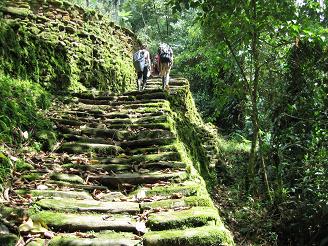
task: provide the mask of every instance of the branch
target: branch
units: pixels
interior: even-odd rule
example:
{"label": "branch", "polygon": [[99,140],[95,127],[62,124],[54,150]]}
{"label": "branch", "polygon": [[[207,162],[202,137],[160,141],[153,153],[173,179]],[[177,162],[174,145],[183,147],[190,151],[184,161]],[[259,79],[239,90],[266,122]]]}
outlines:
{"label": "branch", "polygon": [[235,61],[236,62],[242,76],[246,86],[246,88],[251,94],[251,90],[249,82],[247,78],[244,70],[241,65],[240,61],[238,59],[232,46],[230,41],[227,39],[225,34],[221,28],[219,26],[218,29],[220,33],[223,37],[224,42],[225,42],[229,49]]}

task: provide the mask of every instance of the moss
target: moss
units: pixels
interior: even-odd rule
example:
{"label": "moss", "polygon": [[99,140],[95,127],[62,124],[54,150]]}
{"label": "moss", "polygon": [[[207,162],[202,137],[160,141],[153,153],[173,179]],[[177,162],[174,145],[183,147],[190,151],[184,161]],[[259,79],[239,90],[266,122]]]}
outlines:
{"label": "moss", "polygon": [[168,95],[168,98],[171,104],[171,106],[175,114],[172,114],[176,123],[177,134],[183,145],[184,150],[181,151],[187,153],[187,158],[191,158],[192,164],[202,176],[206,182],[209,189],[213,186],[215,179],[215,173],[209,169],[209,161],[206,155],[206,150],[202,146],[205,140],[203,134],[204,124],[197,110],[188,86],[177,91],[176,95]]}
{"label": "moss", "polygon": [[0,185],[3,184],[7,181],[8,181],[8,177],[9,177],[11,172],[12,164],[11,160],[3,153],[2,153],[0,149]]}
{"label": "moss", "polygon": [[32,173],[30,174],[26,174],[21,176],[22,179],[25,179],[29,181],[34,181],[39,179],[43,176],[42,175],[41,173]]}
{"label": "moss", "polygon": [[31,194],[33,198],[37,198],[37,199],[45,197],[51,197],[49,198],[56,197],[67,198],[86,199],[92,199],[92,197],[89,193],[85,192],[71,191],[49,190],[15,190],[16,193],[22,195]]}
{"label": "moss", "polygon": [[26,8],[10,7],[3,7],[1,10],[5,13],[6,13],[16,16],[20,16],[24,17],[27,16],[32,13],[32,11]]}
{"label": "moss", "polygon": [[[28,1],[24,2],[25,8],[19,8],[9,7],[10,1],[4,3],[0,13],[9,14],[13,16],[24,16],[27,21],[1,20],[0,36],[3,40],[0,44],[0,59],[1,65],[6,72],[22,78],[29,78],[55,89],[85,90],[85,87],[94,87],[101,90],[120,92],[134,89],[136,77],[130,57],[133,47],[138,42],[135,35],[131,33],[122,34],[115,31],[115,26],[109,28],[108,21],[93,11],[86,11],[79,7],[67,2],[53,0],[52,5],[56,8],[68,11],[71,16],[84,15],[84,21],[79,32],[75,32],[67,21],[56,23],[50,18],[32,14],[38,12],[37,8],[43,4],[43,0],[36,0],[32,2]],[[89,34],[90,39],[78,35],[82,31]],[[125,34],[132,39],[132,43],[126,43]],[[5,43],[5,40],[11,40],[11,43]],[[98,25],[98,19],[103,20]]]}
{"label": "moss", "polygon": [[157,201],[151,202],[147,202],[140,205],[143,210],[146,209],[157,208],[170,209],[182,207],[193,207],[197,206],[206,207],[213,207],[214,209],[214,204],[209,196],[192,196],[188,197],[185,197],[181,199],[168,199]]}
{"label": "moss", "polygon": [[82,178],[80,176],[76,175],[61,173],[55,173],[51,175],[51,179],[59,181],[64,181],[72,183],[78,183],[83,184],[84,182]]}
{"label": "moss", "polygon": [[147,224],[152,230],[160,230],[180,228],[195,227],[206,225],[210,223],[211,221],[215,224],[219,218],[218,214],[216,209],[208,207],[192,207],[191,209],[178,211],[161,212],[152,214],[151,213],[148,219]]}
{"label": "moss", "polygon": [[41,143],[42,147],[42,149],[47,150],[52,150],[52,149],[56,143],[57,139],[57,136],[55,132],[48,130],[42,130],[38,132],[36,136],[37,141],[38,141]]}
{"label": "moss", "polygon": [[23,161],[23,160],[20,159],[16,161],[15,166],[16,171],[21,172],[29,170],[33,170],[34,168],[34,166],[29,163]]}
{"label": "moss", "polygon": [[184,184],[176,184],[160,187],[162,186],[155,187],[151,189],[145,190],[147,197],[156,196],[166,196],[171,195],[175,193],[179,193],[185,196],[190,196],[200,194],[201,187],[199,184],[195,184],[192,182],[191,182]]}
{"label": "moss", "polygon": [[235,245],[233,241],[232,235],[222,226],[203,226],[203,227],[184,229],[186,230],[168,230],[157,232],[149,232],[144,235],[144,246],[169,246],[173,245],[180,246],[207,246],[211,245],[222,246],[231,246]]}
{"label": "moss", "polygon": [[0,245],[13,246],[15,246],[17,243],[19,239],[18,236],[17,236],[13,234],[0,234]]}
{"label": "moss", "polygon": [[137,240],[134,234],[130,233],[126,233],[122,232],[120,233],[112,231],[103,231],[98,233],[92,232],[88,232],[87,234],[89,235],[90,239],[85,238],[85,239],[78,237],[78,236],[62,234],[55,237],[49,242],[49,246],[75,245],[105,245],[106,243],[109,245],[137,245],[139,240]]}

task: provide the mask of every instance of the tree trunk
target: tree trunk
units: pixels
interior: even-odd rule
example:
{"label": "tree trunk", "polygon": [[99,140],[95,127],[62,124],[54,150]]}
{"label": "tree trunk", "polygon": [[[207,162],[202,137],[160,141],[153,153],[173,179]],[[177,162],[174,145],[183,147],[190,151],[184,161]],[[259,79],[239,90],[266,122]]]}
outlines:
{"label": "tree trunk", "polygon": [[259,77],[259,66],[258,43],[258,32],[256,24],[257,20],[256,0],[251,0],[252,18],[253,23],[252,38],[251,48],[252,60],[252,75],[251,96],[250,94],[251,100],[251,112],[252,128],[253,128],[251,149],[250,154],[247,171],[246,188],[247,191],[252,193],[254,191],[255,171],[255,165],[257,158],[257,150],[259,130],[258,111],[257,104],[257,100]]}

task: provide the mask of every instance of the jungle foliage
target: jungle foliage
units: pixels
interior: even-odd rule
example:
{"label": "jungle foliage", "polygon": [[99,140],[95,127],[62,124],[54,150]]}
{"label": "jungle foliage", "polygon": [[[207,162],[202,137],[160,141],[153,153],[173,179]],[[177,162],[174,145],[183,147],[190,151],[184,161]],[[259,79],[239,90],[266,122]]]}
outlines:
{"label": "jungle foliage", "polygon": [[[181,73],[191,81],[191,88],[199,108],[207,121],[214,123],[228,139],[251,143],[251,151],[247,154],[231,150],[223,152],[223,163],[227,168],[218,167],[220,180],[225,180],[220,188],[228,186],[228,193],[239,197],[228,203],[232,212],[227,218],[236,232],[236,236],[258,243],[274,245],[279,244],[284,245],[296,242],[301,245],[324,244],[327,240],[324,224],[328,215],[327,190],[327,121],[327,60],[328,54],[327,37],[327,1],[295,1],[291,0],[277,1],[215,1],[211,0],[199,1],[172,0],[165,3],[161,1],[141,0],[137,1],[125,1],[121,9],[132,12],[125,22],[145,41],[149,40],[153,47],[164,40],[173,46],[176,55],[175,72]],[[262,223],[263,227],[258,229],[258,223]],[[168,10],[168,6],[173,6],[173,11]]]}
{"label": "jungle foliage", "polygon": [[[160,42],[167,42],[173,47],[175,55],[174,73],[181,74],[189,79],[195,100],[204,118],[218,127],[228,142],[222,141],[222,157],[217,166],[218,183],[213,192],[230,229],[234,231],[238,245],[326,245],[328,241],[327,221],[328,215],[328,150],[328,66],[328,0],[288,0],[274,1],[252,0],[245,1],[185,0],[135,0],[115,1],[93,0],[73,0],[77,3],[102,11],[118,23],[133,30],[143,42],[148,43],[153,54]],[[7,131],[24,130],[31,126],[24,124],[26,116],[17,116],[18,120]],[[8,118],[2,117],[0,121],[2,129],[8,125]],[[10,78],[2,76],[2,81],[6,81]]]}

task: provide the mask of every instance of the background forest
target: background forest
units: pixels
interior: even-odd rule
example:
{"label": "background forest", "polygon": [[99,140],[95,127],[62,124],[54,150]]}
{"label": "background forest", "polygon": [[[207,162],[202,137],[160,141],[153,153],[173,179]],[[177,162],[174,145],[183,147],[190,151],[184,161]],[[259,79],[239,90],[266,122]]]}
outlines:
{"label": "background forest", "polygon": [[[328,0],[283,0],[277,1],[249,0],[245,1],[229,0],[218,1],[212,0],[73,0],[77,4],[97,10],[120,25],[129,28],[138,35],[139,39],[148,44],[151,54],[155,53],[159,43],[166,42],[172,46],[175,56],[173,74],[183,76],[189,79],[192,93],[204,120],[215,125],[222,135],[221,158],[217,164],[217,179],[212,188],[212,194],[220,209],[226,225],[234,233],[236,245],[328,245],[328,153],[327,149],[328,137],[328,15]],[[44,96],[36,101],[33,94],[23,102],[31,107],[44,107],[48,104],[45,92],[38,88]],[[3,97],[10,96],[16,92],[1,88]],[[22,118],[23,123],[14,122],[18,126],[30,120]],[[4,81],[9,79],[0,73],[0,79]],[[0,118],[2,123],[9,119]]]}

